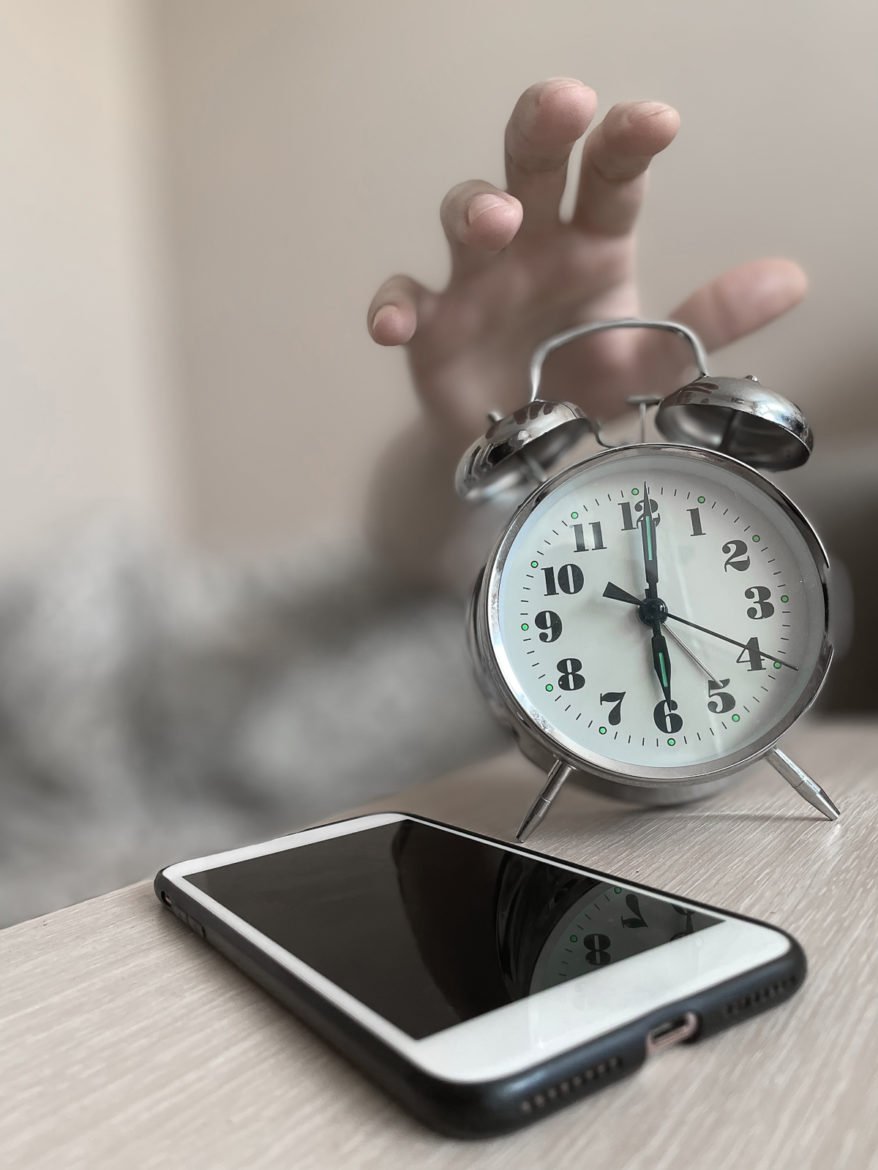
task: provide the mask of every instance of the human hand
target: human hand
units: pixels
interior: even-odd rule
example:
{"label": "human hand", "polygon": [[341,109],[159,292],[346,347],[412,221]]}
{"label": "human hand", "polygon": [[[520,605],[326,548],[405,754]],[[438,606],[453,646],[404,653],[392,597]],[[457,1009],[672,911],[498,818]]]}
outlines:
{"label": "human hand", "polygon": [[[558,78],[532,86],[518,100],[505,131],[507,192],[479,180],[461,183],[448,192],[439,211],[451,253],[451,275],[445,290],[432,292],[409,276],[392,276],[375,294],[368,313],[369,333],[381,345],[406,346],[415,388],[425,409],[431,436],[451,456],[484,431],[488,410],[511,411],[527,400],[529,358],[540,341],[577,323],[639,315],[634,232],[651,160],[671,143],[680,123],[675,109],[655,101],[615,105],[586,138],[572,217],[564,222],[559,211],[571,149],[589,128],[595,114],[597,94],[578,80]],[[622,330],[585,339],[556,352],[547,362],[540,396],[575,401],[603,421],[622,411],[627,395],[675,388],[685,368],[685,347],[666,336],[638,330]],[[800,267],[780,258],[745,263],[707,282],[669,315],[697,331],[708,349],[717,349],[759,328],[798,303],[807,288]]]}

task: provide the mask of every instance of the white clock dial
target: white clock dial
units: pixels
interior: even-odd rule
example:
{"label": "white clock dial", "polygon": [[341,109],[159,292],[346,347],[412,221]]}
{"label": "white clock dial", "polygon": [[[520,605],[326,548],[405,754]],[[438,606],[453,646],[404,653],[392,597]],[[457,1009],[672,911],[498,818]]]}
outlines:
{"label": "white clock dial", "polygon": [[[567,754],[600,770],[653,777],[706,774],[736,765],[771,744],[810,702],[828,666],[824,576],[819,543],[795,509],[768,481],[736,461],[691,448],[646,445],[619,449],[571,468],[542,489],[522,509],[488,566],[488,631],[496,664],[508,692],[534,726]],[[641,604],[650,593],[649,569],[655,573],[652,607]],[[651,502],[651,523],[642,524],[646,498]]]}

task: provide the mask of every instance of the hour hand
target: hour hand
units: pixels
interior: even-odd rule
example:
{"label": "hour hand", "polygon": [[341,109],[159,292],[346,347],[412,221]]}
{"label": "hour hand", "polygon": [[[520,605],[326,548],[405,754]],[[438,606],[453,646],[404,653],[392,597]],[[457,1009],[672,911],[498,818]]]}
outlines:
{"label": "hour hand", "polygon": [[652,649],[653,665],[662,690],[663,695],[670,711],[672,702],[671,691],[671,666],[666,639],[658,624],[652,635]]}
{"label": "hour hand", "polygon": [[612,582],[608,582],[603,592],[603,596],[610,599],[621,601],[638,606],[641,604],[641,599],[626,591]]}

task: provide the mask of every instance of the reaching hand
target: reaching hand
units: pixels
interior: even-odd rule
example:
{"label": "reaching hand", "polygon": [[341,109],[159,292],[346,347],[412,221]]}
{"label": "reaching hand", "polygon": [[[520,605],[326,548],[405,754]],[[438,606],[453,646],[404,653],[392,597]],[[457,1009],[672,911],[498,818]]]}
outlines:
{"label": "reaching hand", "polygon": [[[564,222],[559,213],[571,149],[589,128],[595,113],[597,94],[578,80],[554,79],[530,87],[517,102],[505,131],[507,192],[479,180],[461,183],[447,194],[439,211],[451,253],[451,277],[443,292],[431,292],[409,276],[394,276],[377,291],[368,313],[372,338],[386,346],[407,345],[414,383],[434,433],[451,456],[484,430],[488,410],[512,410],[525,400],[529,357],[539,341],[578,322],[638,315],[639,305],[634,258],[634,226],[644,196],[648,163],[672,142],[679,124],[673,108],[655,101],[615,105],[586,138],[572,218]],[[547,362],[543,397],[575,400],[600,419],[619,413],[627,395],[674,387],[685,368],[685,349],[669,337],[638,331],[620,331],[567,346]],[[697,330],[708,348],[718,348],[757,329],[795,305],[805,293],[805,276],[795,264],[779,258],[747,263],[712,279],[672,311],[671,316]]]}

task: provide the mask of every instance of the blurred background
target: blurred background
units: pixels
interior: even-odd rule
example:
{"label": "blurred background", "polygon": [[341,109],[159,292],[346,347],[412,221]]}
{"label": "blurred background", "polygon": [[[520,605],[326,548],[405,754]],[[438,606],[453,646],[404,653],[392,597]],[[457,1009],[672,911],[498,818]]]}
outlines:
{"label": "blurred background", "polygon": [[[296,805],[294,776],[326,771],[325,746],[313,737],[314,712],[291,679],[302,668],[297,626],[318,593],[318,550],[360,540],[365,488],[379,448],[415,411],[403,357],[372,345],[364,313],[376,284],[396,269],[441,287],[448,269],[437,204],[452,183],[477,176],[502,184],[502,130],[519,91],[547,75],[576,75],[597,88],[603,110],[622,98],[662,98],[682,111],[679,140],[656,162],[640,239],[646,313],[660,314],[715,272],[760,254],[789,254],[809,271],[813,292],[795,313],[722,355],[717,370],[752,373],[806,407],[818,439],[813,463],[783,483],[808,509],[868,600],[871,574],[859,569],[878,500],[878,398],[871,387],[878,351],[874,210],[878,202],[876,14],[857,0],[628,3],[374,0],[369,6],[332,0],[1,0],[0,31],[0,731],[5,856],[29,871],[0,908],[0,923],[138,876],[185,844],[212,845],[420,778],[491,742],[475,724],[450,753],[412,733],[367,771],[354,745],[327,781]],[[335,596],[350,618],[350,653],[374,653],[383,623],[415,602],[379,597]],[[875,712],[859,673],[847,670],[830,696],[838,706]],[[77,818],[87,824],[46,883],[47,853]],[[185,841],[158,824],[145,794],[161,787],[170,821],[194,826]],[[235,816],[213,826],[203,804],[218,792]],[[182,645],[201,665],[189,676],[169,659]],[[219,730],[260,708],[231,745]],[[155,836],[147,852],[130,852],[136,824]],[[858,632],[878,642],[875,616],[864,606]],[[412,634],[434,620],[411,609]],[[360,735],[368,741],[378,717],[369,709]],[[346,644],[326,610],[333,648]],[[447,669],[465,671],[462,649]],[[118,777],[136,774],[128,797]]]}

